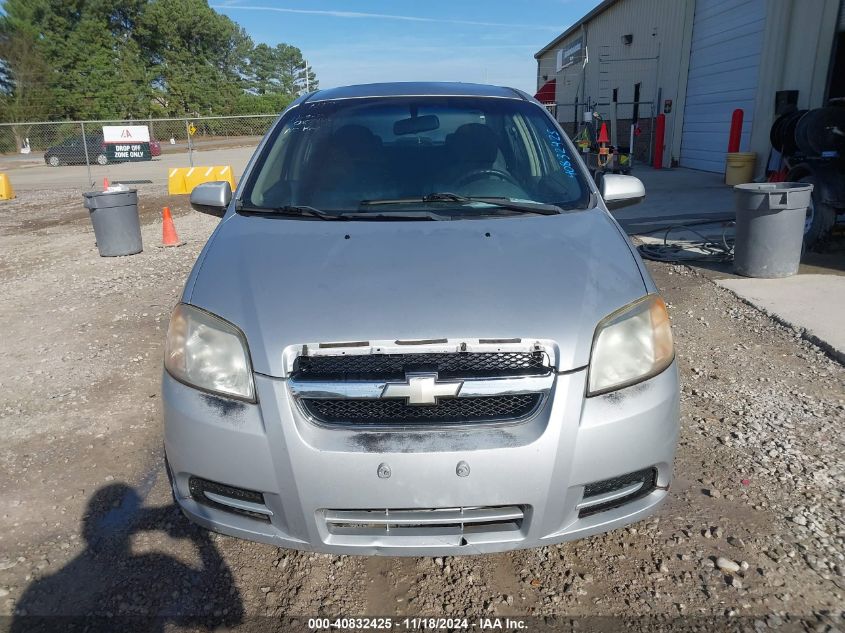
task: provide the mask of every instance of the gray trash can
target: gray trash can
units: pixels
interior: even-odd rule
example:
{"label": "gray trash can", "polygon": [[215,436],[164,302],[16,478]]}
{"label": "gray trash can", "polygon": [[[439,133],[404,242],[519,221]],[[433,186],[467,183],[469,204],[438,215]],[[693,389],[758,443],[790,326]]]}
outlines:
{"label": "gray trash can", "polygon": [[120,256],[136,254],[142,251],[142,243],[137,202],[137,190],[128,189],[121,191],[88,192],[83,194],[86,208],[89,210],[98,249],[101,256]]}
{"label": "gray trash can", "polygon": [[734,186],[736,215],[736,235],[734,251],[734,272],[744,276],[762,278],[780,278],[794,275],[798,270],[802,250],[806,212],[810,202],[813,185],[804,183],[781,182],[777,183],[749,183]]}

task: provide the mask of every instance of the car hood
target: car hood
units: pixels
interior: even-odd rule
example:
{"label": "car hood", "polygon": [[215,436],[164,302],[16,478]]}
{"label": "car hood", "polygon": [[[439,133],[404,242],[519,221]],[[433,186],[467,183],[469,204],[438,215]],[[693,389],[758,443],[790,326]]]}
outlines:
{"label": "car hood", "polygon": [[218,315],[241,328],[248,340],[254,371],[272,376],[284,376],[283,351],[288,346],[324,342],[459,338],[554,340],[559,348],[559,370],[570,370],[588,365],[594,327],[603,317],[645,294],[646,287],[633,255],[614,221],[601,209],[550,216],[519,216],[448,221],[360,221],[340,222],[231,215],[217,228],[187,285],[183,300]]}

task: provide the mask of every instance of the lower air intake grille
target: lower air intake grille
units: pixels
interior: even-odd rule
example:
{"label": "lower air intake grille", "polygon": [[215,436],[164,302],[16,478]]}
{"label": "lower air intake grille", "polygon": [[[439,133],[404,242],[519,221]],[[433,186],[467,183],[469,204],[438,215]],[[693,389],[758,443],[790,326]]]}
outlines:
{"label": "lower air intake grille", "polygon": [[543,394],[521,394],[448,399],[431,406],[410,406],[399,400],[361,399],[301,399],[301,404],[312,417],[324,424],[366,426],[416,424],[453,424],[515,420],[527,417],[537,409],[543,398]]}
{"label": "lower air intake grille", "polygon": [[497,532],[517,532],[521,529],[525,515],[525,506],[481,506],[477,507],[387,510],[321,510],[328,532],[333,535],[376,536],[387,536],[464,535]]}

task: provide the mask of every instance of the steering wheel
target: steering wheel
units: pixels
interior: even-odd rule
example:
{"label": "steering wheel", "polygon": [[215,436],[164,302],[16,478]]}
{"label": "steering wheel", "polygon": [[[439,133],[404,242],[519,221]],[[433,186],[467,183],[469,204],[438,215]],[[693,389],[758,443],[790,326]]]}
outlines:
{"label": "steering wheel", "polygon": [[453,183],[456,186],[462,186],[480,179],[487,177],[494,177],[509,183],[521,189],[521,185],[508,173],[498,169],[490,168],[481,168],[472,171],[464,175]]}

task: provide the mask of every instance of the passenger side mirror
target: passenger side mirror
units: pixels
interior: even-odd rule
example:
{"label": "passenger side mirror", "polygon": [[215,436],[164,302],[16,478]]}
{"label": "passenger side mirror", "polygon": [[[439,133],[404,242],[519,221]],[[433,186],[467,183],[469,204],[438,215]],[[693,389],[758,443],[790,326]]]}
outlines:
{"label": "passenger side mirror", "polygon": [[196,211],[218,217],[223,217],[232,199],[232,190],[229,181],[217,181],[199,184],[191,191],[190,198],[191,205]]}
{"label": "passenger side mirror", "polygon": [[639,203],[643,201],[645,197],[645,189],[643,183],[637,178],[632,176],[613,174],[605,174],[602,178],[600,184],[600,191],[606,205],[609,210],[614,210]]}

